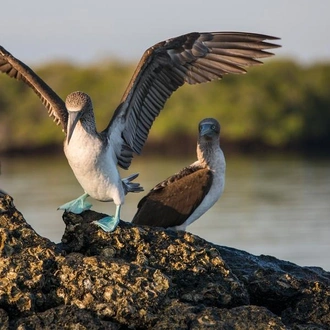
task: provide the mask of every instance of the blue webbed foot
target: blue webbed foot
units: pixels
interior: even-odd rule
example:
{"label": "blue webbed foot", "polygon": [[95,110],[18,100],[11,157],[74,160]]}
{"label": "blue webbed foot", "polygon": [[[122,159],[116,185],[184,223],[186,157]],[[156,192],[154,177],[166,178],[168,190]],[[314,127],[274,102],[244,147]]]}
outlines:
{"label": "blue webbed foot", "polygon": [[101,219],[97,221],[92,222],[97,225],[101,228],[106,232],[110,232],[114,231],[118,224],[120,220],[120,213],[121,205],[117,205],[116,208],[116,212],[115,216],[108,216]]}
{"label": "blue webbed foot", "polygon": [[119,222],[119,218],[114,217],[110,216],[107,216],[97,221],[93,221],[93,223],[100,227],[102,229],[106,232],[110,232],[114,231],[117,226]]}
{"label": "blue webbed foot", "polygon": [[62,205],[57,209],[65,210],[72,213],[79,214],[86,210],[89,210],[92,206],[92,204],[86,201],[86,198],[89,196],[86,192],[85,194],[81,196],[76,199]]}

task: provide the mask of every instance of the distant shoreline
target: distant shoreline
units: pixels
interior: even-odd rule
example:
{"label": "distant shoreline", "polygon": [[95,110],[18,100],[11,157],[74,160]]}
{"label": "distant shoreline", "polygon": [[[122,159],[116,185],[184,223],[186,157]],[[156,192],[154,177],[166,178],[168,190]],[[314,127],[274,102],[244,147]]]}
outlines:
{"label": "distant shoreline", "polygon": [[[330,157],[330,149],[327,143],[322,144],[318,143],[313,144],[311,143],[300,146],[272,147],[266,145],[261,143],[244,141],[236,143],[222,139],[220,139],[221,148],[223,149],[226,154],[258,154],[265,153],[274,154],[278,153],[289,154],[306,154],[310,155]],[[196,138],[184,136],[179,137],[174,137],[165,141],[148,141],[142,151],[141,155],[148,156],[184,157],[194,155],[196,151]],[[33,147],[23,146],[19,148],[8,149],[0,152],[0,157],[19,157],[24,156],[31,157],[41,155],[61,155],[63,151],[62,143],[57,143],[39,147]]]}

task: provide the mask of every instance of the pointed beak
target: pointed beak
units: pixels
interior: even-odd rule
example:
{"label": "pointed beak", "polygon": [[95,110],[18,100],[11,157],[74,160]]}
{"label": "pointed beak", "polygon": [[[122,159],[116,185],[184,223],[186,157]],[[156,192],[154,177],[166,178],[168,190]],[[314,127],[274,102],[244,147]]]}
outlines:
{"label": "pointed beak", "polygon": [[74,130],[78,122],[81,117],[81,111],[69,111],[68,123],[67,128],[67,143],[69,144],[70,141]]}
{"label": "pointed beak", "polygon": [[214,133],[214,129],[213,131],[212,126],[211,124],[205,124],[201,126],[200,136],[202,136],[209,135]]}

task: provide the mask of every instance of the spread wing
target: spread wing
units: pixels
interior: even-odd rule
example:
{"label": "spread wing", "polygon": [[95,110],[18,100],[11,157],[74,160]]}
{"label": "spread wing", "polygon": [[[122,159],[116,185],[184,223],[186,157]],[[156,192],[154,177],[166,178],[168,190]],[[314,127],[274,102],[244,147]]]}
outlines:
{"label": "spread wing", "polygon": [[6,74],[10,77],[22,81],[32,88],[47,109],[50,116],[52,116],[57,125],[61,124],[64,132],[66,132],[67,116],[68,116],[64,101],[30,68],[22,62],[10,54],[7,50],[0,46],[0,71]]}
{"label": "spread wing", "polygon": [[[247,67],[262,63],[258,59],[274,55],[265,50],[280,46],[264,41],[279,39],[274,37],[258,34],[235,32],[214,32],[212,33],[191,33],[161,42],[148,49],[142,57],[117,109],[106,131],[110,134],[115,131],[123,138],[124,144],[118,162],[121,167],[128,168],[134,153],[140,154],[153,122],[163,108],[166,101],[176,89],[185,83],[196,84],[220,79],[227,74],[238,74],[245,73]],[[118,121],[125,124],[122,130],[116,130]]]}
{"label": "spread wing", "polygon": [[138,210],[132,221],[134,224],[162,227],[166,228],[180,225],[184,223],[200,204],[210,189],[213,179],[212,172],[206,168],[191,167],[187,167],[180,172],[155,186],[146,196],[142,198],[138,205]]}

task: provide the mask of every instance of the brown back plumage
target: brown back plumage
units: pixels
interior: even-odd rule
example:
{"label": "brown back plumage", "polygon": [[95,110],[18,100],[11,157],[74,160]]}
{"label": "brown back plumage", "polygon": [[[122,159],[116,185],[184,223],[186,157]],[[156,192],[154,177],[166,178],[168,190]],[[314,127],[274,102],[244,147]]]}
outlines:
{"label": "brown back plumage", "polygon": [[185,222],[201,202],[209,191],[211,186],[213,177],[212,172],[207,168],[190,166],[185,168],[175,175],[155,186],[138,204],[138,210],[132,222],[136,224],[154,226],[156,222],[158,227],[171,227],[178,226]]}

